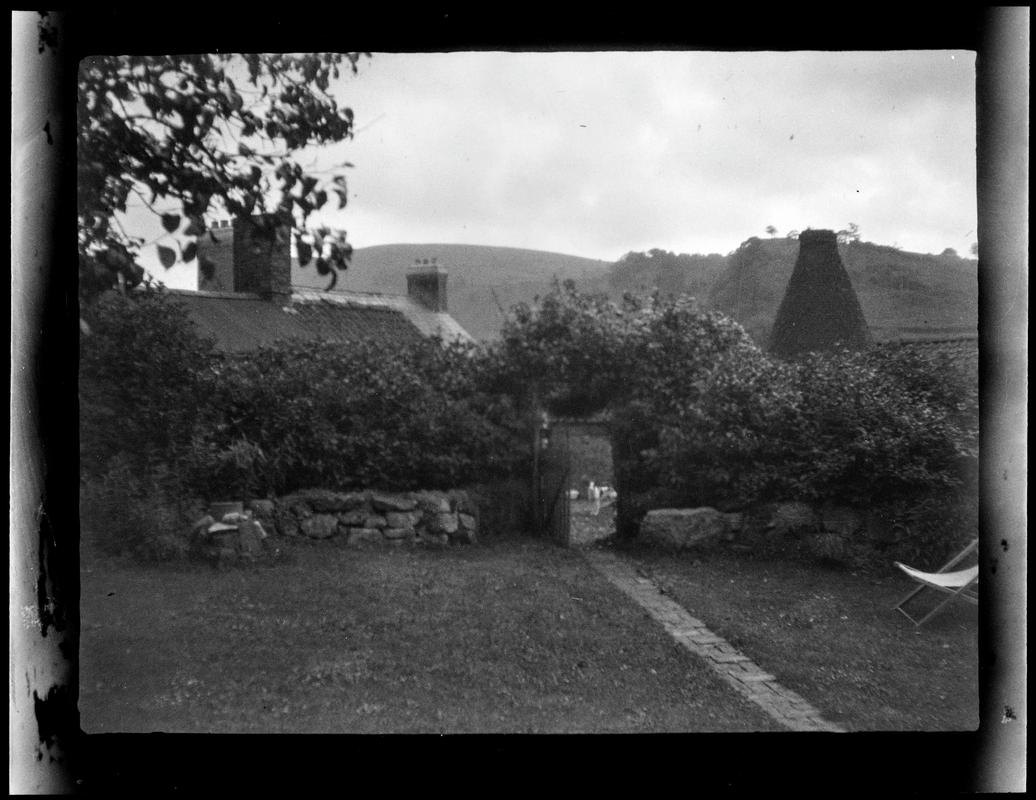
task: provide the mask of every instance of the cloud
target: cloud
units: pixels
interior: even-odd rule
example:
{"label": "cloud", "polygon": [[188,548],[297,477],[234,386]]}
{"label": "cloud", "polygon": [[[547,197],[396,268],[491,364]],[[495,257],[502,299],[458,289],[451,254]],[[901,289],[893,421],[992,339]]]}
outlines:
{"label": "cloud", "polygon": [[338,87],[339,100],[356,111],[356,138],[311,157],[322,166],[349,160],[350,206],[327,219],[346,230],[357,247],[399,241],[462,242],[533,247],[607,259],[654,247],[687,252],[727,252],[771,223],[781,230],[859,225],[865,239],[928,252],[951,246],[965,252],[976,227],[974,53],[921,52],[770,52],[378,53]]}

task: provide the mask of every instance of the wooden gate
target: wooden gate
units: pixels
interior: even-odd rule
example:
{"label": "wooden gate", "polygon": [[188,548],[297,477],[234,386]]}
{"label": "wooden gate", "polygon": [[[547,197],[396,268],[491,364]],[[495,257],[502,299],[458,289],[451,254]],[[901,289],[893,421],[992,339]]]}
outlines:
{"label": "wooden gate", "polygon": [[571,504],[569,493],[571,474],[571,462],[567,433],[553,436],[549,426],[543,425],[537,433],[533,469],[533,497],[536,532],[563,546],[570,545]]}

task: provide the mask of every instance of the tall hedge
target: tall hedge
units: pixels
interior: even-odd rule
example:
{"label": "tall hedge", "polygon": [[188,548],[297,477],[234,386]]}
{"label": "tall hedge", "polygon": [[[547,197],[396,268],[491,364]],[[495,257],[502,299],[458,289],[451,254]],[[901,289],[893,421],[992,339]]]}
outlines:
{"label": "tall hedge", "polygon": [[107,549],[158,557],[178,554],[180,536],[196,511],[193,501],[282,494],[304,487],[405,489],[453,487],[507,476],[524,460],[527,441],[516,433],[513,411],[507,401],[483,390],[485,361],[474,348],[430,339],[399,346],[369,340],[350,344],[282,342],[239,357],[216,354],[212,342],[200,337],[177,298],[157,289],[104,295],[83,314],[90,331],[82,337],[79,395],[83,525],[87,534]]}
{"label": "tall hedge", "polygon": [[110,291],[82,311],[87,330],[81,337],[79,379],[81,469],[86,476],[104,473],[108,461],[119,454],[141,469],[146,461],[177,462],[188,449],[198,404],[204,402],[203,377],[214,356],[213,342],[198,334],[182,305],[161,289],[150,288],[125,294]]}
{"label": "tall hedge", "polygon": [[325,342],[284,342],[224,361],[209,378],[207,415],[197,434],[195,474],[199,487],[231,496],[280,494],[307,487],[410,489],[451,487],[509,473],[520,450],[491,398],[479,394],[474,382],[474,355],[430,340],[403,346],[365,340],[348,344]]}
{"label": "tall hedge", "polygon": [[192,445],[200,408],[205,406],[204,376],[214,359],[213,342],[198,335],[182,306],[162,290],[146,285],[143,290],[123,294],[112,292],[102,295],[81,312],[86,328],[80,340],[79,400],[80,414],[80,520],[83,538],[112,553],[131,552],[149,559],[165,559],[185,554],[184,531],[196,513],[186,472],[194,457]]}
{"label": "tall hedge", "polygon": [[911,502],[919,496],[967,494],[977,450],[977,389],[945,365],[894,349],[834,350],[786,361],[769,356],[753,344],[740,326],[719,314],[703,312],[687,298],[625,298],[622,303],[580,293],[566,283],[531,307],[519,307],[494,353],[513,390],[536,386],[546,407],[565,413],[607,412],[611,427],[620,535],[635,536],[642,513],[654,507],[710,505],[733,509],[769,500],[833,501],[860,505]]}
{"label": "tall hedge", "polygon": [[795,364],[780,363],[763,356],[724,361],[716,366],[700,399],[686,403],[682,413],[664,421],[659,448],[652,456],[652,467],[665,478],[664,485],[685,495],[733,507],[769,500],[834,501],[868,507],[925,493],[953,491],[965,485],[970,464],[977,456],[977,419],[951,390],[952,374],[939,374],[928,364],[884,353],[842,351],[832,354],[814,354]]}

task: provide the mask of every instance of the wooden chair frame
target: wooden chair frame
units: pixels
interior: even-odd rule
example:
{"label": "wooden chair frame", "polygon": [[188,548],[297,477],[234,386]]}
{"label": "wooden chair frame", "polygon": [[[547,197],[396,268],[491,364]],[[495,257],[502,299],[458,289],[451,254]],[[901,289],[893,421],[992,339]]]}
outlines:
{"label": "wooden chair frame", "polygon": [[[953,599],[957,598],[975,605],[978,605],[978,575],[977,570],[971,580],[963,580],[959,586],[952,588],[925,581],[923,578],[911,573],[911,568],[899,562],[894,563],[919,584],[893,608],[913,622],[918,627],[928,620]],[[930,589],[945,594],[945,598],[920,619],[916,619],[905,610],[904,605],[926,589]],[[935,573],[927,573],[937,575],[950,574],[951,569],[975,552],[978,545],[977,537],[961,552],[945,564]],[[919,573],[915,568],[912,572]]]}

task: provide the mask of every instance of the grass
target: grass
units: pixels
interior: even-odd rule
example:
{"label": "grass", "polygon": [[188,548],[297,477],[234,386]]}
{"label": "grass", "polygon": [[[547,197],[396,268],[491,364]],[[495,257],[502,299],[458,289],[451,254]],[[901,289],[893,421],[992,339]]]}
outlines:
{"label": "grass", "polygon": [[499,541],[467,548],[370,550],[340,549],[326,544],[298,548],[294,564],[219,572],[206,568],[146,567],[102,557],[84,556],[81,595],[80,712],[84,732],[359,733],[434,733],[760,731],[779,729],[761,710],[736,695],[588,566],[578,553],[535,541]]}
{"label": "grass", "polygon": [[[578,553],[535,540],[488,540],[478,546],[446,549],[345,550],[328,544],[296,546],[294,563],[221,572],[199,567],[147,566],[85,553],[82,573],[81,724],[85,732],[448,733],[691,732],[780,730],[769,717],[726,687],[697,659],[670,640],[660,627],[588,566]],[[845,569],[722,552],[677,555],[626,547],[623,552],[691,613],[812,704],[828,719],[851,731],[971,731],[978,726],[977,609],[952,603],[919,630],[891,608],[912,586],[900,573],[855,574]],[[584,545],[608,535],[615,512],[610,507],[594,518],[577,502],[573,519],[573,540]]]}
{"label": "grass", "polygon": [[653,552],[640,548],[625,551],[677,601],[714,631],[750,656],[762,668],[778,677],[779,682],[808,699],[826,718],[852,731],[974,731],[979,726],[978,647],[978,613],[974,606],[953,602],[919,629],[892,608],[914,585],[891,567],[885,575],[855,574],[845,569],[787,561],[754,559],[744,554],[710,553],[693,557]]}

